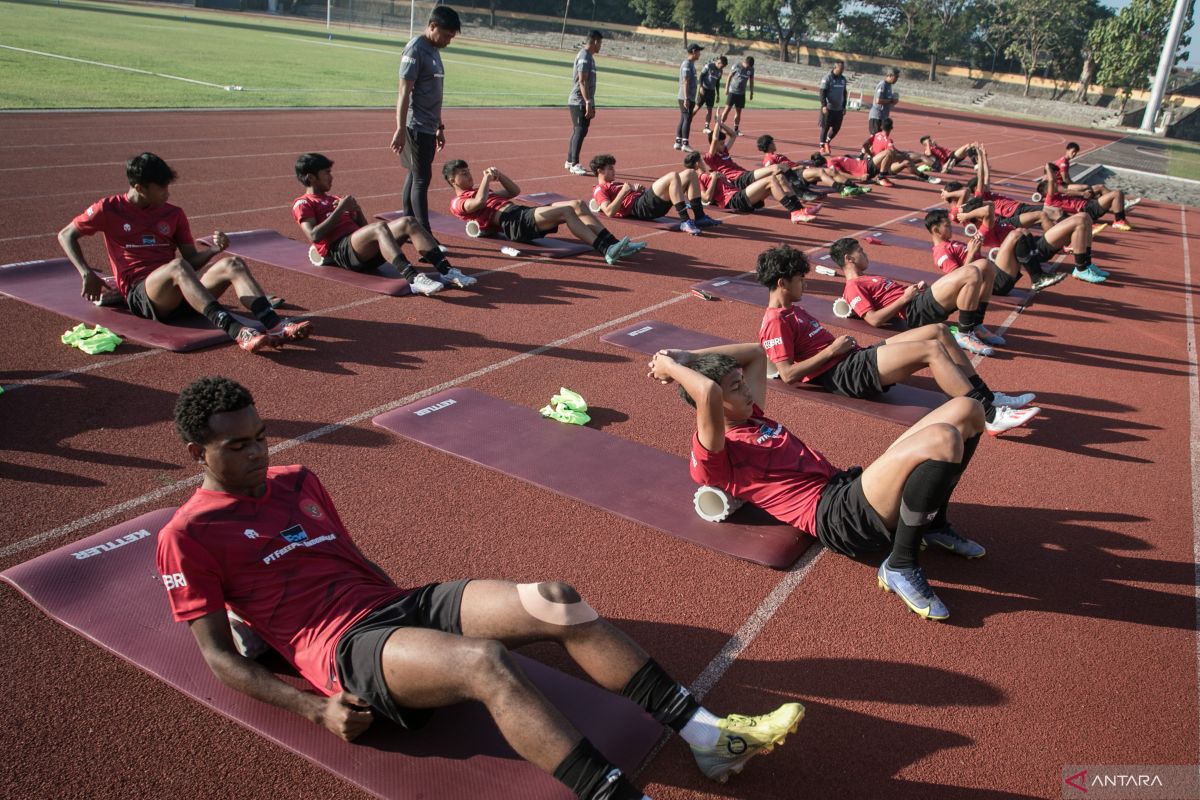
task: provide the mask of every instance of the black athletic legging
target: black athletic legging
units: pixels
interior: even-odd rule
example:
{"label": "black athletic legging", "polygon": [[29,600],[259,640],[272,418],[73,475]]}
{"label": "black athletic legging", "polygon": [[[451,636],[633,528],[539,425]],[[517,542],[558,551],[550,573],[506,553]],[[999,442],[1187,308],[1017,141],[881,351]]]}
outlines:
{"label": "black athletic legging", "polygon": [[694,102],[690,102],[678,101],[680,108],[680,121],[678,125],[676,138],[682,141],[687,141],[690,134],[690,129],[696,107]]}
{"label": "black athletic legging", "polygon": [[583,142],[589,130],[591,120],[586,117],[585,106],[571,104],[569,108],[573,127],[567,154],[567,162],[571,164],[579,164],[579,157]]}
{"label": "black athletic legging", "polygon": [[427,195],[432,175],[432,165],[437,150],[435,134],[419,132],[409,128],[407,132],[408,140],[405,146],[413,148],[411,154],[411,165],[402,192],[403,206],[407,214],[413,216],[428,232],[430,228]]}
{"label": "black athletic legging", "polygon": [[826,113],[820,115],[819,128],[819,142],[823,143],[832,142],[833,138],[838,134],[844,118],[844,110],[835,110],[831,109]]}

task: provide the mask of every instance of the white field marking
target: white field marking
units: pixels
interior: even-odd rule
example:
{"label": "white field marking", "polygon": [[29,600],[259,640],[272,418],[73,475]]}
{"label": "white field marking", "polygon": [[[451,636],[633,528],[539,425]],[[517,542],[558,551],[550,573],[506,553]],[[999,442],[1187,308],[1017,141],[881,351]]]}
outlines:
{"label": "white field marking", "polygon": [[211,88],[226,90],[226,85],[213,83],[184,77],[150,71],[129,67],[84,59],[52,53],[4,45],[0,45],[0,49],[2,49],[100,67],[184,82]]}
{"label": "white field marking", "polygon": [[1190,437],[1189,447],[1192,496],[1194,580],[1194,592],[1196,597],[1197,643],[1197,680],[1200,687],[1200,377],[1198,371],[1193,298],[1194,291],[1190,269],[1190,256],[1185,207],[1180,205],[1181,230],[1184,284],[1187,288],[1184,294],[1185,315],[1187,330],[1186,342],[1189,365],[1189,403]]}
{"label": "white field marking", "polygon": [[[543,345],[461,375],[437,385],[423,389],[404,397],[309,431],[299,436],[275,444],[269,450],[272,455],[289,450],[418,400],[515,364],[686,299],[688,295],[674,297],[607,321]],[[67,535],[125,513],[146,503],[166,497],[175,492],[201,483],[202,475],[195,475],[109,507],[67,523],[0,548],[0,559]],[[372,298],[359,304],[376,301]]]}
{"label": "white field marking", "polygon": [[[705,695],[715,686],[744,650],[754,641],[774,615],[811,571],[815,563],[826,550],[815,540],[807,550],[788,571],[706,666],[692,683],[690,689],[698,701],[702,701]],[[650,765],[662,748],[675,733],[667,728],[653,749],[648,753],[634,773],[634,779]]]}

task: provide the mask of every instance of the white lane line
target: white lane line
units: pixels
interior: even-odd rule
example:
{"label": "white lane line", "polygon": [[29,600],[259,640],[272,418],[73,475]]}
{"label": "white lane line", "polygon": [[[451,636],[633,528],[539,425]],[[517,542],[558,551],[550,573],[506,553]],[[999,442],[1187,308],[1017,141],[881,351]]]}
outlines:
{"label": "white lane line", "polygon": [[[333,433],[428,396],[507,367],[686,299],[691,295],[680,295],[651,305],[464,374],[437,385],[420,390],[404,397],[320,427],[288,440],[277,443],[270,448],[271,455],[282,452]],[[166,497],[179,490],[198,485],[202,479],[202,475],[195,475],[101,510],[52,529],[0,547],[0,559],[62,537],[123,514],[146,503]],[[360,303],[375,302],[374,297]]]}
{"label": "white lane line", "polygon": [[[1179,205],[1180,212],[1184,284],[1187,288],[1184,294],[1186,329],[1186,344],[1189,366],[1189,377],[1188,381],[1190,434],[1189,448],[1192,497],[1193,536],[1194,592],[1196,600],[1197,660],[1196,672],[1197,686],[1200,687],[1200,376],[1198,370],[1193,299],[1194,290],[1190,268],[1190,255],[1185,206]],[[1200,696],[1196,701],[1200,705]]]}
{"label": "white lane line", "polygon": [[230,86],[162,73],[154,72],[131,67],[89,60],[58,54],[5,45],[0,45],[0,49],[51,58],[100,67],[178,81],[224,90],[229,90]]}

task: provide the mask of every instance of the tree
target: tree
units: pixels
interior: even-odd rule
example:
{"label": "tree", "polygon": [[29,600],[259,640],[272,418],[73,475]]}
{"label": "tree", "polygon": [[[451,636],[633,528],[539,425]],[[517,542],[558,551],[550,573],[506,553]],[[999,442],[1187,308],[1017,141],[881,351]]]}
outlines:
{"label": "tree", "polygon": [[671,20],[674,5],[672,0],[629,0],[630,8],[641,15],[641,21],[644,26],[655,28],[664,28]]}
{"label": "tree", "polygon": [[776,41],[779,47],[780,61],[788,62],[790,42],[802,39],[814,16],[835,13],[840,8],[842,0],[717,0],[717,9],[725,14],[734,26],[743,29],[756,38]]}
{"label": "tree", "polygon": [[916,29],[924,43],[924,49],[929,62],[929,81],[936,81],[938,63],[945,57],[965,53],[971,34],[976,26],[976,0],[922,0],[921,12],[916,22]]}
{"label": "tree", "polygon": [[1023,97],[1028,95],[1032,78],[1039,66],[1044,66],[1055,81],[1070,81],[1082,64],[1081,52],[1085,49],[1085,31],[1089,30],[1097,19],[1109,13],[1094,0],[1000,0],[993,28],[1002,34],[1008,43],[1004,51],[1005,55],[1019,63],[1025,79]]}
{"label": "tree", "polygon": [[[1120,89],[1122,97],[1119,114],[1124,115],[1132,90],[1148,88],[1151,73],[1155,70],[1167,33],[1174,4],[1173,0],[1133,0],[1130,5],[1121,10],[1116,16],[1097,22],[1090,31],[1087,44],[1097,63],[1096,81],[1104,86]],[[1195,2],[1191,1],[1188,6],[1183,26],[1184,32],[1192,27]],[[1185,33],[1180,40],[1179,49],[1187,48],[1191,38]],[[1176,51],[1176,63],[1189,54]]]}

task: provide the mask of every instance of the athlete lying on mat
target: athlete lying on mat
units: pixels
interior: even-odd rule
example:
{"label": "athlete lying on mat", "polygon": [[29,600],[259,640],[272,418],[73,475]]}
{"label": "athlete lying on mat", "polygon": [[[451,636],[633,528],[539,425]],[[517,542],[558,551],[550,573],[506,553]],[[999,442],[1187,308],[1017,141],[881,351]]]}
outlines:
{"label": "athlete lying on mat", "polygon": [[[280,317],[242,259],[236,256],[216,257],[229,245],[226,235],[218,230],[213,236],[213,247],[197,250],[186,215],[180,208],[169,203],[169,186],[177,175],[158,155],[146,152],[132,158],[125,164],[129,191],[97,200],[58,233],[59,244],[82,277],[81,295],[91,301],[100,300],[106,288],[105,282],[89,264],[78,243],[81,238],[102,232],[116,287],[133,315],[165,323],[189,313],[199,313],[226,332],[243,350],[258,352],[265,346],[281,347],[285,342],[308,337],[312,323]],[[267,329],[265,333],[243,325],[216,300],[232,285],[242,303]]]}
{"label": "athlete lying on mat", "polygon": [[991,208],[996,218],[1010,227],[1028,227],[1041,226],[1045,231],[1063,218],[1063,211],[1048,204],[1034,203],[1024,203],[991,191],[990,182],[990,166],[985,145],[979,144],[976,146],[978,174],[965,184],[955,182],[947,183],[941,193],[941,198],[949,204],[951,219],[964,225],[971,223],[980,224]]}
{"label": "athlete lying on mat", "polygon": [[1054,163],[1047,163],[1044,177],[1037,185],[1037,191],[1043,194],[1046,205],[1061,209],[1068,213],[1086,212],[1093,221],[1099,221],[1109,210],[1114,213],[1113,230],[1128,232],[1133,229],[1126,219],[1127,204],[1124,192],[1120,189],[1106,190],[1098,193],[1089,188],[1082,196],[1071,196],[1061,193]]}
{"label": "athlete lying on mat", "polygon": [[941,390],[951,397],[970,397],[983,405],[987,433],[997,435],[1029,422],[1041,409],[1026,406],[1036,398],[1031,392],[1014,396],[992,391],[975,371],[943,324],[930,324],[907,330],[867,348],[860,347],[852,336],[833,336],[800,306],[810,265],[804,252],[782,244],[759,254],[756,271],[757,280],[770,290],[769,304],[760,327],[759,342],[778,371],[780,379],[788,383],[814,383],[831,392],[854,398],[876,399],[890,386],[927,367]]}
{"label": "athlete lying on mat", "polygon": [[767,355],[757,343],[727,345],[698,351],[662,350],[649,361],[649,376],[663,383],[678,383],[681,396],[696,409],[696,431],[691,444],[691,476],[699,483],[716,487],[762,508],[774,517],[814,537],[834,551],[857,559],[891,551],[877,571],[878,586],[897,593],[912,611],[927,619],[945,620],[950,613],[928,583],[918,562],[922,540],[969,559],[985,555],[984,547],[958,534],[947,521],[948,500],[975,451],[985,422],[979,401],[962,397],[952,399],[917,422],[869,466],[838,470],[822,455],[764,414]]}
{"label": "athlete lying on mat", "polygon": [[756,141],[757,149],[763,153],[762,162],[764,167],[781,165],[787,169],[783,174],[788,180],[794,191],[805,200],[819,199],[807,189],[811,184],[816,183],[837,189],[843,197],[856,196],[870,192],[870,187],[864,188],[857,185],[850,176],[833,168],[824,166],[809,166],[793,161],[777,151],[777,145],[772,135],[762,134]]}
{"label": "athlete lying on mat", "polygon": [[[415,292],[428,296],[438,292],[446,285],[468,288],[478,282],[451,265],[437,243],[413,216],[408,216],[389,222],[369,222],[355,198],[350,195],[339,197],[330,193],[333,184],[332,161],[320,153],[305,153],[298,158],[294,168],[297,178],[308,190],[293,202],[292,211],[294,217],[319,255],[329,263],[351,271],[372,270],[386,262],[395,266]],[[401,244],[410,240],[422,257],[436,268],[441,279],[432,278],[418,271],[403,254]]]}
{"label": "athlete lying on mat", "polygon": [[786,180],[780,174],[774,174],[749,182],[741,189],[723,173],[709,170],[708,165],[701,161],[701,154],[693,152],[685,156],[683,162],[686,167],[700,170],[699,179],[702,191],[702,199],[720,208],[742,213],[752,213],[764,206],[767,198],[772,197],[789,212],[789,219],[793,224],[811,222],[821,205],[815,204],[807,208],[803,205]]}
{"label": "athlete lying on mat", "polygon": [[[700,184],[695,170],[689,169],[668,172],[647,186],[616,180],[616,158],[610,154],[598,154],[590,160],[589,169],[598,177],[592,195],[601,213],[610,217],[654,220],[665,215],[673,208],[681,219],[680,231],[699,236],[701,228],[721,225],[720,221],[708,216],[703,207]],[[696,218],[691,219],[689,212]]]}
{"label": "athlete lying on mat", "polygon": [[[642,800],[643,795],[537,691],[508,654],[508,648],[545,640],[560,644],[597,683],[632,700],[690,744],[698,764],[708,777],[721,781],[741,770],[750,758],[781,743],[803,717],[803,706],[791,702],[762,717],[715,717],[628,637],[602,618],[568,584],[553,582],[518,584],[495,580],[464,580],[402,589],[357,549],[320,481],[303,466],[270,467],[266,431],[248,390],[226,378],[208,377],[194,382],[179,395],[174,420],[190,456],[203,466],[204,483],[158,534],[157,563],[175,620],[188,622],[207,664],[223,683],[254,698],[290,710],[350,741],[362,733],[378,714],[408,729],[421,726],[435,708],[472,699],[485,705],[512,749],[568,786],[580,799]],[[296,689],[236,649],[226,608],[243,619],[321,693]]]}
{"label": "athlete lying on mat", "polygon": [[[512,242],[529,242],[554,232],[564,223],[576,238],[595,249],[611,265],[626,255],[638,252],[646,246],[646,242],[631,242],[627,236],[618,241],[589,210],[586,203],[578,200],[561,201],[545,206],[526,206],[513,201],[520,193],[520,186],[494,166],[484,169],[482,182],[477,189],[467,162],[456,158],[443,166],[443,176],[457,194],[451,203],[452,214],[466,222],[475,221],[483,232],[502,232]],[[493,188],[498,182],[500,189]]]}

